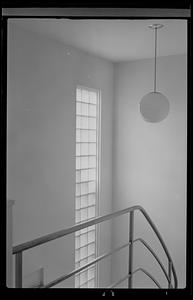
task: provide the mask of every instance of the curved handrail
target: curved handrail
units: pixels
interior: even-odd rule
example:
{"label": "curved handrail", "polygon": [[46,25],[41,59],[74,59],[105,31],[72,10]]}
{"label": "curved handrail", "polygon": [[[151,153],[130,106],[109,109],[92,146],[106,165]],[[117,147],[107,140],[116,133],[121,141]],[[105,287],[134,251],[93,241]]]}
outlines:
{"label": "curved handrail", "polygon": [[152,228],[160,242],[170,263],[171,263],[172,272],[174,277],[174,287],[177,288],[178,283],[175,269],[171,257],[167,248],[157,228],[143,207],[136,205],[110,214],[91,219],[91,220],[75,225],[69,228],[58,231],[27,242],[21,244],[13,247],[13,254],[16,254],[26,250],[37,246],[53,240],[59,238],[63,237],[67,235],[90,226],[100,223],[127,213],[137,210],[141,211],[144,216]]}
{"label": "curved handrail", "polygon": [[169,261],[170,263],[171,261],[171,265],[174,278],[174,287],[177,288],[178,284],[176,272],[174,267],[173,262],[170,255],[168,250],[165,244],[165,243],[162,238],[160,233],[159,232],[157,228],[147,213],[144,209],[143,207],[139,206],[139,210],[141,211],[152,228],[157,236],[162,246]]}
{"label": "curved handrail", "polygon": [[109,287],[109,288],[113,288],[120,284],[120,283],[124,281],[130,277],[132,275],[132,276],[139,271],[141,271],[151,279],[152,279],[152,280],[161,290],[161,287],[157,280],[146,270],[143,268],[139,268],[137,269],[131,273],[131,275],[129,274],[128,274],[125,276],[121,278],[121,279],[114,283],[110,286]]}
{"label": "curved handrail", "polygon": [[138,239],[133,240],[133,243],[139,241],[147,248],[157,261],[160,266],[162,270],[165,275],[166,279],[167,279],[168,283],[170,283],[172,289],[174,287],[171,284],[170,280],[164,267],[160,260],[153,250],[146,241],[141,238],[136,238]]}
{"label": "curved handrail", "polygon": [[154,282],[161,290],[162,288],[155,278],[147,271],[143,268],[140,268],[136,269],[133,273],[132,271],[132,275],[133,275],[139,271],[141,271],[145,274],[151,279],[152,279],[153,283]]}

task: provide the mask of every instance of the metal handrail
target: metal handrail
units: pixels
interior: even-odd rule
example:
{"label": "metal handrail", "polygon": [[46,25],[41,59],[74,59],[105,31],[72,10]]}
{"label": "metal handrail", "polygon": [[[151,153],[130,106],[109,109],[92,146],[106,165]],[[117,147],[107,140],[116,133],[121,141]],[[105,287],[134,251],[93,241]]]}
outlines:
{"label": "metal handrail", "polygon": [[134,271],[133,271],[131,275],[129,274],[128,274],[116,282],[114,283],[110,286],[109,287],[109,288],[113,288],[120,284],[120,283],[124,281],[130,277],[132,274],[132,276],[139,271],[141,271],[151,279],[152,279],[152,280],[161,290],[161,287],[158,282],[148,271],[143,268],[139,268],[137,269]]}
{"label": "metal handrail", "polygon": [[151,278],[154,283],[161,289],[162,288],[158,282],[148,271],[143,268],[139,268],[135,270],[132,274],[133,275],[139,271],[141,271],[145,274],[150,278]]}
{"label": "metal handrail", "polygon": [[127,275],[123,277],[119,280],[108,287],[109,288],[113,288],[120,284],[122,282],[126,280],[130,277],[130,274],[127,274]]}
{"label": "metal handrail", "polygon": [[132,206],[107,215],[106,215],[91,219],[90,221],[83,222],[81,223],[65,229],[48,234],[36,239],[18,245],[13,247],[13,254],[15,254],[38,246],[62,237],[80,230],[90,226],[98,224],[102,222],[104,222],[127,213],[140,208],[140,206]]}
{"label": "metal handrail", "polygon": [[[121,250],[126,247],[130,245],[129,241],[128,243],[114,249],[113,250],[98,257],[92,261],[77,269],[76,269],[69,273],[60,277],[53,281],[45,285],[40,287],[41,288],[49,288],[71,277],[87,268],[105,258],[111,255],[116,252]],[[170,282],[170,280],[167,274],[163,265],[153,250],[143,239],[139,238],[134,240],[133,239],[133,243],[138,241],[142,242],[145,247],[149,250],[158,262],[164,273],[169,284]],[[127,279],[130,275],[129,274],[127,275],[117,282],[110,286],[110,288],[117,286],[118,284]],[[144,272],[144,269],[140,268],[139,267],[136,271],[132,272],[132,276],[136,272],[140,270]],[[153,276],[146,271],[149,277]],[[155,279],[150,278],[157,284]],[[171,287],[172,288],[173,288],[172,284]],[[158,286],[159,288],[161,287],[159,286]]]}
{"label": "metal handrail", "polygon": [[164,250],[169,262],[171,263],[172,272],[174,277],[174,287],[177,288],[178,284],[178,282],[175,268],[171,257],[165,243],[162,238],[160,233],[159,232],[157,228],[147,213],[144,208],[140,206],[139,210],[141,211],[152,228],[157,236]]}
{"label": "metal handrail", "polygon": [[168,276],[166,271],[163,265],[158,257],[153,250],[146,241],[141,238],[138,238],[134,240],[133,243],[138,241],[142,243],[149,251],[154,257],[157,261],[161,268],[168,282],[169,283],[170,283],[172,289],[174,287],[171,285],[169,276]]}
{"label": "metal handrail", "polygon": [[92,265],[109,256],[116,252],[121,250],[129,245],[129,242],[121,246],[114,249],[113,250],[98,257],[92,261],[77,269],[76,269],[69,273],[65,275],[60,277],[53,281],[41,287],[42,288],[48,288],[53,286],[63,281],[68,278],[73,276],[77,273],[78,273]]}
{"label": "metal handrail", "polygon": [[[87,268],[92,265],[109,256],[116,252],[121,250],[126,247],[130,245],[129,241],[128,243],[114,249],[113,250],[98,257],[92,261],[77,269],[76,269],[69,273],[60,277],[53,281],[45,285],[40,287],[41,288],[49,288],[71,277]],[[143,239],[139,238],[134,240],[133,239],[133,243],[139,241],[143,243],[145,247],[149,250],[156,259],[161,267],[168,281],[169,284],[170,282],[170,280],[167,274],[163,265],[157,256],[152,249]],[[118,284],[127,279],[130,275],[129,274],[123,278],[119,281],[112,285],[111,288],[118,285]],[[135,271],[131,273],[134,274],[135,272]],[[143,268],[139,268],[140,270]],[[146,272],[149,274],[147,271]]]}
{"label": "metal handrail", "polygon": [[13,247],[13,254],[16,254],[40,245],[46,243],[73,233],[75,232],[96,224],[106,221],[119,216],[135,210],[140,209],[140,206],[133,206],[113,213],[102,216],[97,217],[90,220],[73,226],[50,234],[45,235],[41,237],[18,245]]}
{"label": "metal handrail", "polygon": [[[136,210],[141,211],[157,236],[164,250],[169,262],[174,278],[174,287],[177,288],[178,283],[176,273],[171,257],[167,248],[158,230],[153,222],[145,210],[141,206],[137,205],[137,206],[130,207],[107,215],[101,216],[79,224],[73,226],[66,229],[61,230],[41,237],[21,244],[13,247],[13,254],[16,254],[16,273],[21,275],[22,271],[21,267],[22,259],[22,252],[24,251],[40,245],[48,242],[65,236],[71,234],[75,232],[93,225],[95,225],[119,216],[130,212],[132,214]],[[130,279],[132,273],[130,271],[129,276]],[[90,265],[96,262],[92,262],[88,265]],[[131,242],[127,244],[131,246]],[[150,251],[153,255],[152,249]],[[74,271],[70,273],[75,274]],[[18,272],[17,269],[21,269]],[[66,276],[62,276],[63,279]],[[168,284],[171,284],[170,280]],[[20,279],[19,284],[21,285]],[[153,256],[157,259],[155,255]],[[57,280],[53,281],[56,282]],[[164,273],[165,275],[165,270]]]}

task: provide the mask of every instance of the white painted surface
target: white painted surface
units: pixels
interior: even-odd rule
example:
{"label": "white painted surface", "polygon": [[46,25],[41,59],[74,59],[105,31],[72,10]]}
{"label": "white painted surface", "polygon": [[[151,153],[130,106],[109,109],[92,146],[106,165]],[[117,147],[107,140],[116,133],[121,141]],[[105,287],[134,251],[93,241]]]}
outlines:
{"label": "white painted surface", "polygon": [[182,19],[166,19],[126,20],[82,20],[30,19],[16,19],[14,22],[22,27],[49,37],[69,45],[73,46],[90,53],[113,61],[114,62],[150,58],[154,56],[154,34],[153,30],[149,29],[148,25],[156,23],[160,23],[164,25],[164,27],[158,31],[158,56],[163,56],[186,53],[186,42],[187,44],[186,27],[187,21]]}
{"label": "white painted surface", "polygon": [[[187,57],[182,55],[163,57],[158,59],[157,90],[166,95],[170,102],[170,113],[164,121],[155,124],[145,122],[139,112],[139,103],[142,97],[153,89],[153,60],[144,60],[117,64],[115,71],[115,106],[114,115],[115,119],[113,153],[113,211],[138,204],[145,208],[160,231],[172,256],[176,269],[180,288],[185,287],[186,245],[186,173],[187,131],[186,124],[187,96],[186,92],[187,76]],[[164,277],[151,256],[142,245],[136,243],[134,255],[134,267],[145,266],[160,282],[164,286],[165,282]],[[160,255],[165,264],[166,260],[159,244],[140,213],[136,213],[135,228],[135,236],[145,238]],[[122,217],[122,221],[114,220],[112,231],[112,245],[115,246],[128,240],[128,217]],[[126,275],[127,273],[128,250],[122,256],[118,254],[112,262],[112,277],[113,281]],[[142,274],[135,274],[134,287],[148,287],[151,281]]]}
{"label": "white painted surface", "polygon": [[44,269],[42,268],[38,268],[40,269],[36,270],[33,272],[24,276],[23,281],[23,288],[36,288],[40,287],[44,285]]}
{"label": "white painted surface", "polygon": [[[15,245],[73,225],[75,217],[75,94],[77,85],[101,89],[102,99],[102,119],[101,124],[102,128],[101,181],[101,196],[100,211],[106,213],[111,210],[112,188],[111,184],[112,168],[112,112],[113,90],[113,65],[103,60],[66,46],[49,38],[15,26],[15,21],[9,20],[8,33],[8,197],[15,200],[13,220],[13,240]],[[74,236],[69,236],[24,252],[23,269],[24,276],[36,270],[40,266],[44,267],[45,283],[69,272],[74,268]],[[110,228],[107,223],[101,232],[101,241],[106,240],[105,244],[101,243],[101,253],[111,246]],[[110,276],[110,264],[106,263],[105,268],[101,265],[101,284],[109,284]],[[72,278],[56,286],[73,287],[74,279]]]}

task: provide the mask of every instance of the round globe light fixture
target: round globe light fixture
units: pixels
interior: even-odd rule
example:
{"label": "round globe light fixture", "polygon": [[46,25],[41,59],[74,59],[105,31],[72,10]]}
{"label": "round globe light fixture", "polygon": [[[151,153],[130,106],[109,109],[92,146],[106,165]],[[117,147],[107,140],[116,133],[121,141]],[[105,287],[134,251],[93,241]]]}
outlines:
{"label": "round globe light fixture", "polygon": [[141,99],[140,106],[140,112],[143,117],[144,120],[148,122],[156,123],[161,121],[165,119],[167,116],[169,112],[170,106],[169,107],[169,102],[166,96],[161,93],[156,91],[156,68],[157,48],[157,29],[161,28],[164,26],[161,24],[153,24],[148,27],[155,30],[155,56],[154,77],[154,91],[147,94]]}

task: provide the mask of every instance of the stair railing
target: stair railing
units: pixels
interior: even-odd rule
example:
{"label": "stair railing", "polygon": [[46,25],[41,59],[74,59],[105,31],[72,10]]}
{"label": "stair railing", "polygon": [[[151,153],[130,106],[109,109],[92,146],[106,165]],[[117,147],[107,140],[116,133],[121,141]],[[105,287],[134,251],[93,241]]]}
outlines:
{"label": "stair railing", "polygon": [[[158,288],[162,288],[158,282],[148,271],[143,268],[138,268],[135,270],[133,270],[133,247],[136,242],[142,243],[153,256],[155,258],[164,274],[166,279],[168,283],[168,289],[177,288],[178,284],[177,277],[173,262],[165,243],[162,237],[157,228],[143,207],[137,205],[102,216],[97,217],[90,220],[73,226],[41,237],[18,245],[13,247],[12,252],[15,257],[15,288],[22,288],[22,256],[23,252],[27,250],[48,242],[71,234],[75,232],[93,225],[95,225],[106,221],[125,214],[129,214],[129,242],[114,249],[113,250],[99,256],[97,258],[81,267],[70,272],[48,283],[40,288],[49,288],[73,276],[83,270],[105,258],[122,249],[128,246],[129,250],[128,273],[122,278],[118,281],[112,284],[109,288],[113,288],[122,282],[128,279],[128,288],[133,288],[133,279],[134,275],[138,272],[142,272],[152,280]],[[139,210],[143,215],[153,230],[157,237],[167,257],[168,261],[168,274],[160,260],[148,243],[141,238],[134,239],[134,211]],[[174,285],[173,287],[172,280],[172,274],[174,281]]]}

